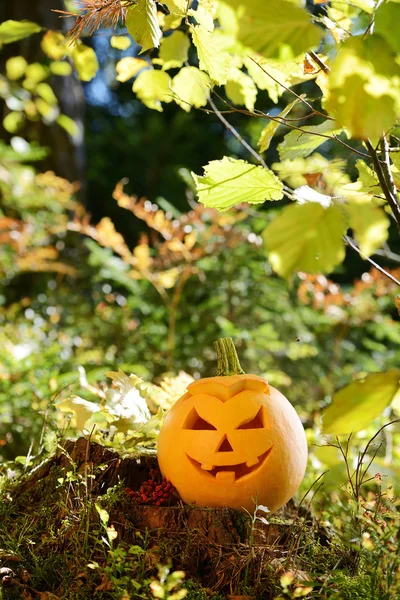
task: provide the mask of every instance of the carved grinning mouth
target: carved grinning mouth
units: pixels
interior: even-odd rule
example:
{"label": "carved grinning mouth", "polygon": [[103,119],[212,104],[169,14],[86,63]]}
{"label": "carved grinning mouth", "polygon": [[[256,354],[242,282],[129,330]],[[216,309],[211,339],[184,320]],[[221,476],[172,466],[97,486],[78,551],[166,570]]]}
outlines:
{"label": "carved grinning mouth", "polygon": [[250,466],[248,465],[249,461],[234,465],[220,466],[211,466],[202,464],[191,457],[186,453],[187,457],[194,467],[204,475],[209,475],[220,481],[223,481],[228,483],[232,483],[240,479],[245,476],[255,472],[261,467],[273,449],[272,445],[266,452],[257,457],[257,462]]}

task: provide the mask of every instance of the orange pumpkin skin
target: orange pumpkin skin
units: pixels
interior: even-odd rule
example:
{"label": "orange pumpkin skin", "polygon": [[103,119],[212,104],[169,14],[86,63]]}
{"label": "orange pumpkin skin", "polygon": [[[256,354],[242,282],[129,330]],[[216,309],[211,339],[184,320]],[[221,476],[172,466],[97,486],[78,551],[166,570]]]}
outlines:
{"label": "orange pumpkin skin", "polygon": [[172,482],[184,502],[201,506],[219,507],[224,506],[251,511],[255,509],[255,503],[265,505],[273,512],[280,508],[294,495],[304,476],[307,460],[307,445],[304,429],[296,412],[285,396],[259,376],[242,374],[201,379],[189,385],[186,394],[179,399],[167,414],[159,436],[158,455],[159,465],[163,476]]}

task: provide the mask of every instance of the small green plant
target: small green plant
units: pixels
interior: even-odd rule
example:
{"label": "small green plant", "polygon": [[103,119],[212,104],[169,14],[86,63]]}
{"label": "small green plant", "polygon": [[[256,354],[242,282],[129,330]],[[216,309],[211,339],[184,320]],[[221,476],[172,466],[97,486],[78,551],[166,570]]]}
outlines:
{"label": "small green plant", "polygon": [[159,565],[158,570],[158,580],[153,580],[150,584],[150,588],[153,598],[169,600],[181,600],[187,596],[188,592],[186,589],[179,589],[186,574],[182,571],[171,571],[171,565]]}

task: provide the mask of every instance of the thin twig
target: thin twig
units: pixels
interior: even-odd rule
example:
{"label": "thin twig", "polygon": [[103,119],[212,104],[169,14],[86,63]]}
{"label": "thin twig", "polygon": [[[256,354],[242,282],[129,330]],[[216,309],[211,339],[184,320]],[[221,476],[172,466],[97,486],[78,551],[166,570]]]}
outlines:
{"label": "thin twig", "polygon": [[[390,161],[387,147],[385,143],[381,149],[386,160],[382,161],[378,158],[377,152],[368,138],[365,143],[373,163],[379,182],[381,188],[388,203],[391,208],[399,230],[400,232],[400,207],[398,203],[397,193],[393,196],[392,184],[388,178],[388,170],[390,174]],[[386,138],[382,138],[382,140]]]}
{"label": "thin twig", "polygon": [[400,281],[396,279],[393,275],[388,272],[382,267],[372,259],[363,253],[360,249],[349,236],[345,235],[343,238],[347,244],[357,252],[361,257],[369,262],[378,270],[388,278],[399,286],[400,286]]}
{"label": "thin twig", "polygon": [[[225,118],[218,109],[215,104],[210,97],[208,101],[216,115],[225,126],[235,137],[248,151],[265,169],[269,170],[268,166],[260,154],[255,151],[243,138],[239,133]],[[291,199],[293,199],[293,190],[287,186],[283,184],[283,192]]]}
{"label": "thin twig", "polygon": [[315,113],[325,118],[330,120],[334,120],[333,118],[316,110],[305,98],[299,95],[293,90],[285,85],[274,77],[258,62],[254,58],[250,56],[249,59],[255,64],[269,77],[276,83],[286,90],[288,92],[296,97]]}

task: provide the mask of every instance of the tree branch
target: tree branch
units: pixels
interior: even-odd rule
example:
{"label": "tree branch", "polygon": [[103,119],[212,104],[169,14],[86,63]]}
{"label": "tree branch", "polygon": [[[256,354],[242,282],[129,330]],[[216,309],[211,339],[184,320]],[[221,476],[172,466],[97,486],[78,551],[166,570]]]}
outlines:
{"label": "tree branch", "polygon": [[397,193],[390,170],[390,159],[388,149],[387,141],[384,135],[381,141],[381,148],[384,160],[380,160],[376,151],[369,139],[365,142],[374,166],[379,182],[380,186],[391,209],[397,224],[398,229],[400,232],[400,207],[398,201]]}
{"label": "tree branch", "polygon": [[388,272],[382,267],[377,263],[369,257],[364,254],[353,240],[348,236],[344,234],[343,238],[347,244],[359,254],[362,258],[366,260],[371,264],[379,271],[393,282],[399,286],[400,286],[400,281],[395,278],[392,274]]}

